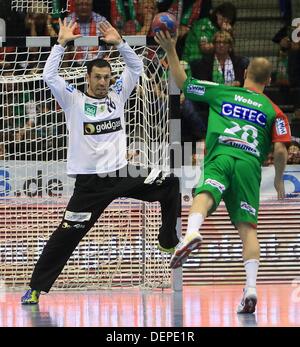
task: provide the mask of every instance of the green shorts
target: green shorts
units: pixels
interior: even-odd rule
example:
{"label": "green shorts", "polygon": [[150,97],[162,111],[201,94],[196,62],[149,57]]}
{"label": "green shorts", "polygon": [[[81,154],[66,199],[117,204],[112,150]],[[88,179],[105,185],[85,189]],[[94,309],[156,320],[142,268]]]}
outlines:
{"label": "green shorts", "polygon": [[199,183],[195,191],[195,195],[204,192],[209,192],[212,196],[214,200],[214,204],[208,214],[212,214],[216,209],[220,203],[221,199],[223,198],[232,223],[235,225],[240,222],[247,222],[256,226],[259,206],[259,199],[261,175],[261,168],[258,161],[248,161],[226,155],[218,155],[204,165],[204,171]]}

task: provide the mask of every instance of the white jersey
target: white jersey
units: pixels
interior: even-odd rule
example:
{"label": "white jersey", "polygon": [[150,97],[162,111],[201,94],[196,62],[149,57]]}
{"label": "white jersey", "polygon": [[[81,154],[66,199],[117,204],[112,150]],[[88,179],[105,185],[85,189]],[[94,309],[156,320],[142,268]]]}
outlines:
{"label": "white jersey", "polygon": [[64,47],[57,45],[53,47],[45,65],[43,74],[43,78],[49,87],[52,93],[64,111],[69,135],[69,140],[67,162],[67,175],[107,173],[115,171],[127,165],[126,152],[126,131],[124,115],[124,105],[136,85],[143,68],[142,60],[138,57],[130,46],[126,43],[122,42],[116,47],[123,57],[126,64],[125,68],[121,75],[110,89],[107,96],[101,99],[88,96],[79,91],[58,75],[58,69],[61,58],[64,52]]}

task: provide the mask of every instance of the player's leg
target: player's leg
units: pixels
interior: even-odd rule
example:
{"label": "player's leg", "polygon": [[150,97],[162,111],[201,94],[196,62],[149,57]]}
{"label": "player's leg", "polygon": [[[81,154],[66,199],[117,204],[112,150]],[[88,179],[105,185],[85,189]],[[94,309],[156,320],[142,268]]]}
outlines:
{"label": "player's leg", "polygon": [[111,201],[107,192],[101,192],[101,186],[105,187],[105,179],[99,179],[97,175],[78,175],[76,181],[74,193],[69,202],[62,220],[58,227],[51,236],[44,248],[41,255],[36,264],[29,285],[31,289],[26,292],[22,299],[22,304],[36,304],[38,301],[38,296],[41,291],[48,292],[57,278],[80,241],[95,223],[103,211]]}
{"label": "player's leg", "polygon": [[243,246],[243,257],[244,265],[246,273],[246,283],[244,289],[243,296],[241,302],[238,306],[237,311],[239,313],[254,313],[256,308],[257,300],[256,282],[259,265],[260,249],[259,242],[257,236],[257,232],[256,228],[252,225],[248,223],[238,223],[237,226],[239,233]]}
{"label": "player's leg", "polygon": [[[260,169],[259,164],[237,160],[235,168],[235,173],[232,178],[231,187],[224,196],[224,200],[232,222],[238,230],[243,246],[243,258],[246,275],[246,282],[242,299],[237,311],[239,313],[254,313],[257,301],[256,286],[256,281],[259,264],[260,249],[256,229],[259,205]],[[251,180],[249,179],[251,175]]]}
{"label": "player's leg", "polygon": [[190,212],[188,219],[188,225],[187,230],[185,236],[176,247],[170,263],[170,267],[175,269],[181,266],[185,263],[188,258],[189,254],[194,250],[199,248],[201,244],[202,240],[202,236],[199,231],[200,228],[204,220],[207,215],[209,210],[211,210],[214,203],[214,199],[209,191],[204,191],[195,196]]}
{"label": "player's leg", "polygon": [[[252,259],[259,261],[260,255],[260,247],[259,242],[257,236],[257,230],[255,226],[249,223],[238,223],[237,226],[241,240],[242,240],[243,248],[243,254],[242,252],[243,260],[244,262],[248,262]],[[256,276],[253,280],[247,277],[247,284],[255,286],[256,284]]]}
{"label": "player's leg", "polygon": [[159,246],[160,250],[170,253],[173,253],[175,248],[179,241],[176,228],[177,220],[180,214],[180,196],[179,179],[176,177],[166,177],[162,184],[157,186],[152,186],[150,191],[141,198],[142,200],[149,201],[159,201],[161,206],[161,217],[162,223],[159,232],[158,236]]}
{"label": "player's leg", "polygon": [[190,253],[195,249],[199,248],[202,240],[202,236],[199,231],[205,218],[209,215],[214,212],[222,199],[222,195],[228,187],[230,177],[234,164],[234,160],[230,157],[222,155],[216,157],[211,161],[205,164],[204,172],[196,189],[192,206],[189,213],[187,230],[184,238],[176,248],[175,252],[171,260],[170,267],[175,268],[180,267],[187,259]]}
{"label": "player's leg", "polygon": [[153,193],[156,195],[156,199],[160,202],[161,208],[161,215],[162,223],[159,232],[158,236],[159,244],[161,248],[166,250],[171,249],[171,252],[173,252],[175,247],[179,241],[177,234],[176,226],[177,220],[180,214],[180,196],[179,179],[176,177],[167,177],[160,186],[154,187],[153,192],[151,192],[150,191],[146,199],[151,202],[153,198]]}
{"label": "player's leg", "polygon": [[177,177],[170,176],[172,177],[167,177],[160,183],[153,182],[152,184],[144,184],[145,177],[126,178],[122,184],[127,189],[123,191],[122,196],[130,197],[139,200],[152,202],[156,201],[160,202],[161,208],[161,216],[162,222],[158,236],[159,246],[160,250],[170,253],[174,251],[174,247],[178,244],[179,240],[177,236],[176,225],[180,210],[180,204],[179,181]]}

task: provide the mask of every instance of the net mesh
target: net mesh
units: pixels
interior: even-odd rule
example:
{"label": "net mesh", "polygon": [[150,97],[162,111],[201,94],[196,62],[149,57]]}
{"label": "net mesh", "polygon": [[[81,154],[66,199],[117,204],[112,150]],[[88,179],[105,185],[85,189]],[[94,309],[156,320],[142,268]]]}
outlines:
{"label": "net mesh", "polygon": [[[4,62],[0,71],[1,156],[0,165],[0,235],[1,276],[5,281],[7,286],[16,287],[27,285],[34,265],[46,242],[61,220],[64,209],[72,192],[74,183],[73,179],[66,177],[67,132],[63,112],[42,80],[42,70],[51,48],[4,48],[1,53]],[[158,231],[161,223],[160,214],[160,206],[156,203],[144,203],[130,199],[121,199],[115,201],[108,207],[94,227],[81,242],[55,284],[55,288],[71,288],[128,287],[137,286],[149,288],[170,286],[169,258],[161,254],[156,248]],[[166,169],[169,163],[168,150],[168,142],[169,134],[167,116],[168,108],[168,86],[165,79],[166,73],[160,62],[157,50],[145,47],[137,47],[136,52],[144,61],[144,72],[125,106],[126,127],[128,136],[128,156],[132,164],[149,167],[160,166]],[[59,72],[62,77],[82,91],[86,88],[86,68],[82,63],[84,49],[80,48],[75,49],[69,48],[62,59]],[[115,49],[100,52],[110,63],[116,78],[124,68],[123,61]],[[97,49],[88,52],[90,58],[101,55]]]}
{"label": "net mesh", "polygon": [[11,6],[12,10],[20,11],[24,12],[33,13],[43,13],[54,14],[63,13],[67,11],[69,7],[69,1],[64,1],[56,0],[12,0],[11,2]]}

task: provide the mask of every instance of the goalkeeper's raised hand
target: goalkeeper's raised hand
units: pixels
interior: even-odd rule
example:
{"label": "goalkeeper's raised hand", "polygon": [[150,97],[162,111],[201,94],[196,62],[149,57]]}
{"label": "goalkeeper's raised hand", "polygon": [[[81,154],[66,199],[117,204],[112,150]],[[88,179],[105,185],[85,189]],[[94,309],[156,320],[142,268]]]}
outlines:
{"label": "goalkeeper's raised hand", "polygon": [[58,39],[57,41],[60,45],[65,46],[68,42],[76,39],[80,37],[82,37],[82,35],[77,34],[76,36],[74,33],[75,28],[76,30],[77,25],[76,21],[74,24],[72,21],[68,24],[66,18],[65,18],[63,22],[59,17],[59,28]]}
{"label": "goalkeeper's raised hand", "polygon": [[120,44],[122,41],[122,39],[120,35],[116,29],[107,21],[106,21],[99,23],[99,29],[103,36],[103,37],[100,38],[106,43],[116,45]]}

